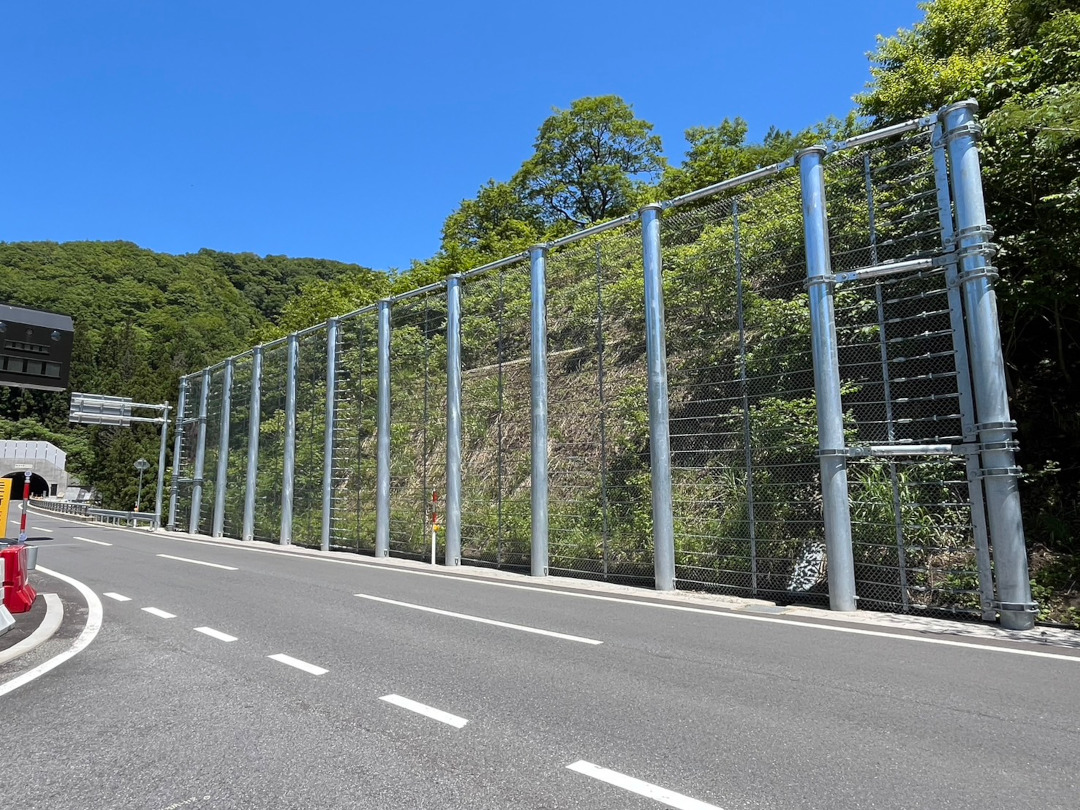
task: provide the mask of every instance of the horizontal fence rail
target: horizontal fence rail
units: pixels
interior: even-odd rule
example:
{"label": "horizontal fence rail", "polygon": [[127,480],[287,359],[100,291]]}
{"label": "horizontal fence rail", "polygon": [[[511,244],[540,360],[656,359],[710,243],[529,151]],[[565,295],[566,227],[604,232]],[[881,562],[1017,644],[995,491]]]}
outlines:
{"label": "horizontal fence rail", "polygon": [[965,614],[1024,628],[1034,621],[1015,486],[1016,475],[994,303],[991,233],[984,218],[972,102],[921,119],[802,152],[782,161],[314,326],[181,379],[168,527],[175,529],[370,554],[763,598],[904,612]]}

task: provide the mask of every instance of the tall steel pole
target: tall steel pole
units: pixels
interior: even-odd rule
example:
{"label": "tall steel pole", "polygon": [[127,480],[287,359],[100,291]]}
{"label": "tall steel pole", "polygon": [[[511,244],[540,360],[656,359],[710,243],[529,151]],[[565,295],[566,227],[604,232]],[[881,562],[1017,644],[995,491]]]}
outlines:
{"label": "tall steel pole", "polygon": [[189,533],[198,533],[201,516],[201,505],[205,460],[206,434],[208,403],[211,374],[209,369],[205,369],[202,374],[202,381],[200,394],[198,418],[198,434],[196,446],[195,466],[193,476],[191,509],[189,519]]}
{"label": "tall steel pole", "polygon": [[988,520],[997,584],[1001,626],[1020,630],[1033,628],[1038,606],[1032,600],[1018,484],[1020,469],[1014,460],[1016,426],[1010,415],[996,298],[991,281],[997,273],[989,263],[994,251],[989,241],[992,232],[987,222],[976,136],[980,131],[975,119],[976,104],[972,100],[946,107],[943,112],[956,218],[960,284],[967,318],[968,336],[982,465],[979,472],[984,481]]}
{"label": "tall steel pole", "polygon": [[322,494],[321,547],[322,551],[329,551],[332,529],[335,418],[339,322],[335,317],[328,320],[327,331],[326,413],[325,417],[323,481]]}
{"label": "tall steel pole", "polygon": [[460,566],[461,550],[462,472],[461,462],[462,448],[462,435],[461,308],[461,277],[454,275],[447,280],[447,356],[446,360],[447,382],[447,436],[445,526],[445,566]]}
{"label": "tall steel pole", "polygon": [[170,531],[176,531],[176,518],[182,447],[184,431],[184,416],[186,405],[186,398],[188,383],[188,379],[185,377],[180,380],[176,418],[176,426],[174,442],[173,472],[170,484],[170,494],[169,511],[167,527]]}
{"label": "tall steel pole", "polygon": [[377,441],[376,524],[375,557],[389,557],[390,524],[390,431],[391,427],[390,376],[390,329],[391,301],[383,300],[378,303],[378,336],[377,350],[378,354],[377,389]]}
{"label": "tall steel pole", "polygon": [[252,541],[254,534],[254,520],[256,500],[261,412],[261,391],[263,347],[255,347],[252,354],[252,375],[249,413],[247,460],[244,497],[244,512],[241,536],[242,541]]}
{"label": "tall steel pole", "polygon": [[159,460],[155,501],[154,524],[155,529],[161,529],[161,523],[163,503],[164,479],[166,463],[168,432],[168,427],[170,412],[170,405],[166,402],[163,407],[162,423],[160,439]]}
{"label": "tall steel pole", "polygon": [[548,406],[546,276],[547,246],[539,245],[530,249],[531,321],[531,517],[531,575],[547,576],[549,567],[549,505],[548,472]]}
{"label": "tall steel pole", "polygon": [[280,545],[288,545],[292,543],[296,436],[297,382],[299,358],[299,340],[296,334],[290,334],[287,339],[287,363],[284,450],[281,505],[281,517],[279,541]]}
{"label": "tall steel pole", "polygon": [[855,580],[848,492],[847,465],[833,296],[834,282],[831,266],[823,162],[825,147],[812,147],[798,153],[797,158],[800,171],[811,324],[811,333],[817,408],[823,515],[828,566],[830,608],[839,611],[854,611],[856,607]]}
{"label": "tall steel pole", "polygon": [[211,536],[217,538],[223,535],[226,493],[227,489],[228,456],[229,452],[232,389],[234,373],[234,360],[230,358],[225,361],[222,395],[221,423],[215,479],[215,489]]}

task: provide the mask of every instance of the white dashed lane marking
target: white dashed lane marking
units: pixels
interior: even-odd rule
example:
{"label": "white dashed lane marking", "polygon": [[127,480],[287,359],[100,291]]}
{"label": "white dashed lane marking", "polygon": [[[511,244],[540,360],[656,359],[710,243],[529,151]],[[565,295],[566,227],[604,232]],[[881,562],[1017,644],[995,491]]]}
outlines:
{"label": "white dashed lane marking", "polygon": [[144,607],[142,610],[155,616],[165,619],[176,618],[175,614],[172,614],[154,607]]}
{"label": "white dashed lane marking", "polygon": [[329,670],[292,657],[284,654],[276,654],[268,656],[270,659],[318,676],[326,674]]}
{"label": "white dashed lane marking", "polygon": [[464,727],[467,723],[466,719],[426,705],[395,694],[391,694],[379,698],[384,701],[459,729]]}
{"label": "white dashed lane marking", "polygon": [[122,602],[131,601],[131,598],[114,592],[105,592],[103,595],[117,601]]}
{"label": "white dashed lane marking", "polygon": [[193,628],[198,632],[224,642],[234,642],[238,640],[237,637],[227,634],[209,627],[203,627]]}
{"label": "white dashed lane marking", "polygon": [[74,539],[94,544],[105,546],[112,546],[112,544],[107,542],[102,541],[80,536],[73,536]]}
{"label": "white dashed lane marking", "polygon": [[161,558],[184,562],[231,571],[239,570],[238,568],[215,563],[174,556],[165,554],[158,554],[157,556]]}
{"label": "white dashed lane marking", "polygon": [[580,760],[565,767],[571,770],[642,796],[652,799],[677,810],[722,810],[715,805],[709,804],[658,786],[585,761]]}

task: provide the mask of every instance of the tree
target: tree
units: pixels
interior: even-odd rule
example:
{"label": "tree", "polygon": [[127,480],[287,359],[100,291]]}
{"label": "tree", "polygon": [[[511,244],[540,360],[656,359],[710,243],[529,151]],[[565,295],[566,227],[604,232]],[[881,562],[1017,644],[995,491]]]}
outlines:
{"label": "tree", "polygon": [[544,220],[550,224],[563,221],[579,225],[587,225],[627,213],[639,201],[642,182],[653,179],[665,167],[660,137],[652,134],[653,124],[636,118],[631,107],[618,97],[612,95],[575,100],[567,110],[557,109],[541,126],[535,142],[535,153],[522,167],[514,180],[527,199],[542,205]]}

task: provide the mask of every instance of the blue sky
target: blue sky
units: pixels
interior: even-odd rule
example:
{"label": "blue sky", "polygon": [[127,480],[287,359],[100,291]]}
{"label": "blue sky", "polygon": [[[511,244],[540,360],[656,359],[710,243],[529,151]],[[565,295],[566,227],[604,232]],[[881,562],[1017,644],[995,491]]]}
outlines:
{"label": "blue sky", "polygon": [[743,116],[756,140],[772,125],[795,130],[847,111],[869,77],[867,55],[879,33],[890,34],[922,18],[915,0],[760,0],[738,3],[720,0],[513,3],[462,0],[458,3],[241,0],[34,0],[0,5],[0,241],[128,240],[153,250],[181,253],[210,249],[338,259],[378,268],[404,267],[437,251],[443,219],[490,178],[506,181],[531,154],[537,129],[552,110],[584,96],[618,94],[656,128],[670,162],[683,159],[687,127],[717,125],[726,117]]}

